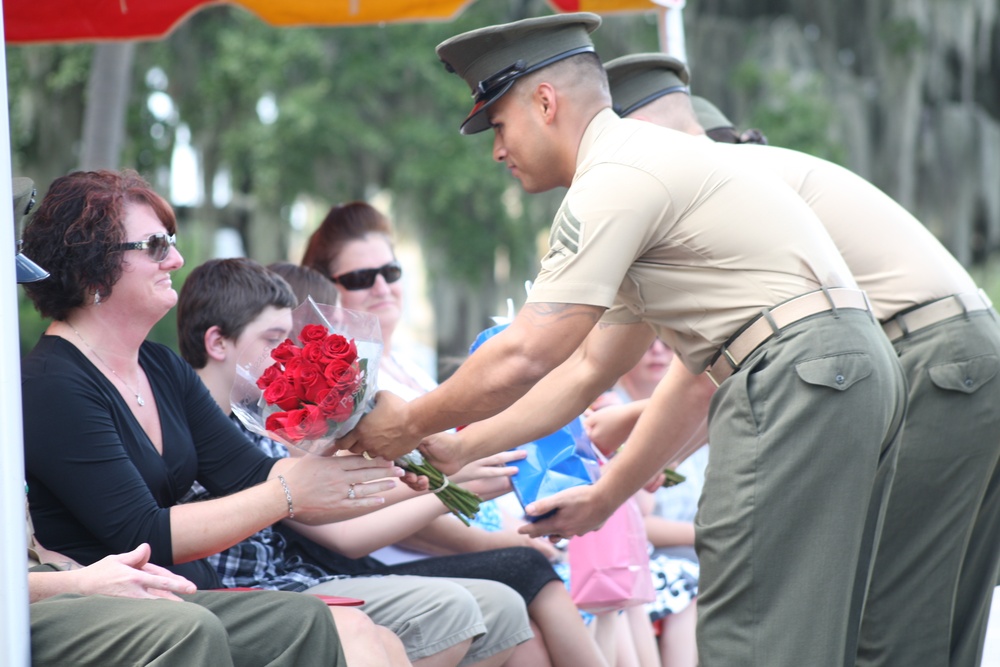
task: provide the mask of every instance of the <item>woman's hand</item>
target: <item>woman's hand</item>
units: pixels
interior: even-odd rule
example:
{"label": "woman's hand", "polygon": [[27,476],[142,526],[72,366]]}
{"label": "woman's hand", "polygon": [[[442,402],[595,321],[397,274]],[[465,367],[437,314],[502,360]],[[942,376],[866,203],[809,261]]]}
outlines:
{"label": "woman's hand", "polygon": [[161,567],[149,563],[150,549],[149,544],[143,543],[131,552],[108,556],[93,564],[84,568],[65,573],[64,577],[74,577],[76,591],[84,595],[103,595],[142,599],[163,598],[180,601],[177,593],[191,594],[197,589],[192,582]]}
{"label": "woman's hand", "polygon": [[511,461],[523,459],[527,456],[527,452],[515,449],[499,453],[473,462],[467,465],[450,477],[451,482],[460,483],[462,487],[478,495],[484,500],[489,500],[505,494],[513,490],[509,478],[518,472],[517,467],[505,465]]}
{"label": "woman's hand", "polygon": [[380,495],[396,486],[395,478],[403,477],[405,471],[380,457],[369,460],[361,456],[340,456],[324,457],[309,455],[300,458],[283,473],[291,496],[296,521],[312,525],[346,519],[370,512],[381,506],[386,500]]}
{"label": "woman's hand", "polygon": [[468,464],[450,476],[451,481],[457,483],[464,483],[476,479],[489,479],[499,477],[509,477],[517,473],[518,468],[506,465],[513,461],[525,459],[528,453],[523,450],[513,449],[479,459]]}

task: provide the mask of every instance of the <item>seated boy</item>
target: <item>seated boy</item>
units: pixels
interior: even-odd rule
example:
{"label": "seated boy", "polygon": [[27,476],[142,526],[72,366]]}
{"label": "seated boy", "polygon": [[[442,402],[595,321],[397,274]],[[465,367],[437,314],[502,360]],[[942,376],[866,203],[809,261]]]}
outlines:
{"label": "seated boy", "polygon": [[[341,556],[335,571],[300,552],[290,555],[287,541],[281,531],[270,528],[209,559],[217,569],[225,586],[247,586],[364,598],[363,610],[376,622],[398,633],[414,665],[502,665],[517,645],[532,637],[523,600],[509,587],[491,580],[404,576],[380,577],[347,576],[366,572],[365,565]],[[250,259],[211,260],[193,270],[182,287],[177,305],[180,353],[194,367],[221,408],[231,415],[230,397],[238,360],[254,358],[289,337],[296,296],[281,277]],[[387,504],[409,499],[390,515],[311,527],[293,526],[325,544],[334,544],[345,556],[364,556],[378,546],[422,525],[447,510],[433,495],[419,496],[402,486],[386,494]],[[282,444],[248,433],[255,444],[274,457],[289,455]]]}

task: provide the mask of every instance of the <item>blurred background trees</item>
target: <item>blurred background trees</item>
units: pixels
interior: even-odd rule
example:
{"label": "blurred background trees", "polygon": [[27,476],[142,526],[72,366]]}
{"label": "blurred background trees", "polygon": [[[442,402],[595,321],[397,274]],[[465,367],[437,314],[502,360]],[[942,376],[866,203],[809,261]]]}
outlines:
{"label": "blurred background trees", "polygon": [[[179,209],[181,247],[190,268],[215,255],[245,254],[265,263],[281,259],[299,260],[304,240],[332,204],[360,198],[377,201],[394,219],[402,245],[415,251],[426,277],[427,299],[435,326],[422,332],[442,360],[462,355],[490,315],[503,313],[507,296],[523,303],[523,282],[535,275],[540,245],[562,192],[529,196],[490,158],[491,136],[461,137],[456,129],[470,105],[467,86],[438,63],[433,47],[444,39],[463,30],[552,12],[542,0],[478,1],[452,22],[341,28],[274,29],[241,10],[220,5],[198,12],[162,41],[7,47],[14,173],[34,178],[42,195],[52,178],[82,166],[132,167],[148,178]],[[910,208],[988,285],[994,278],[989,259],[1000,244],[1000,14],[995,0],[877,0],[818,3],[795,0],[689,0],[684,21],[693,91],[718,103],[741,127],[760,127],[773,143],[822,155],[860,172]],[[603,59],[659,48],[655,13],[608,16],[593,38]],[[44,325],[26,304],[22,308],[22,345],[31,347]],[[153,335],[174,344],[173,322],[167,318]]]}

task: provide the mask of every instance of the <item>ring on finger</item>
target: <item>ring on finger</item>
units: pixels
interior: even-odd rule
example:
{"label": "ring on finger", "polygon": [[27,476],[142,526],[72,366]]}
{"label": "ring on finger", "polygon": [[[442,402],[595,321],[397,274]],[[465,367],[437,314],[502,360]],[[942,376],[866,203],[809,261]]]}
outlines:
{"label": "ring on finger", "polygon": [[363,453],[362,451],[362,455],[366,460],[370,461],[374,460],[372,456],[366,451],[364,451]]}
{"label": "ring on finger", "polygon": [[350,484],[348,489],[347,498],[350,500],[354,500],[356,497],[355,484]]}

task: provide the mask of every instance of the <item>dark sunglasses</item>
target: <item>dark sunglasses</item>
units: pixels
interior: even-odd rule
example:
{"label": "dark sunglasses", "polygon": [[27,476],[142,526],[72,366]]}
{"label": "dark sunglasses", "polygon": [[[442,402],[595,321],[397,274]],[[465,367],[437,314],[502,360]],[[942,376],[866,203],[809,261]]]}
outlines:
{"label": "dark sunglasses", "polygon": [[377,276],[381,275],[387,283],[393,283],[401,279],[402,268],[396,260],[380,267],[356,270],[330,278],[333,282],[338,284],[348,291],[354,291],[371,288],[374,284]]}
{"label": "dark sunglasses", "polygon": [[170,248],[176,246],[176,234],[170,235],[163,233],[155,233],[143,241],[120,243],[117,247],[122,250],[145,250],[150,259],[157,263],[163,262],[169,254]]}

